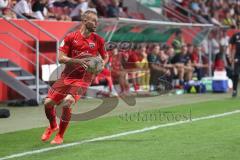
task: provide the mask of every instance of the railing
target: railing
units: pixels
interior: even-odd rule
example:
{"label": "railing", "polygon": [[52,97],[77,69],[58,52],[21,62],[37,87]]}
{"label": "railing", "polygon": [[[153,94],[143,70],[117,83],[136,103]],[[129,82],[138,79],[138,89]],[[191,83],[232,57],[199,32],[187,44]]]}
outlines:
{"label": "railing", "polygon": [[[30,45],[15,35],[10,32],[0,32],[0,34],[5,34],[11,37],[19,42],[34,52],[36,52],[36,49],[34,48]],[[39,51],[40,58],[41,57],[42,57],[47,60],[47,61],[51,63],[55,63],[55,61],[53,61],[53,60],[49,58],[45,55]]]}
{"label": "railing", "polygon": [[3,19],[4,20],[11,25],[31,38],[36,42],[36,62],[35,66],[36,72],[36,79],[35,77],[36,83],[36,89],[37,95],[36,93],[37,97],[36,98],[38,103],[40,102],[39,87],[39,42],[38,38],[37,38],[33,35],[24,29],[13,22],[9,20],[4,17],[2,17]]}
{"label": "railing", "polygon": [[50,33],[46,30],[41,27],[28,19],[23,15],[14,11],[11,7],[10,9],[11,11],[15,13],[15,14],[19,16],[33,26],[38,29],[42,32],[44,33],[52,39],[56,41],[56,62],[58,66],[58,62],[59,48],[59,39],[52,34]]}
{"label": "railing", "polygon": [[[36,66],[36,64],[32,61],[26,57],[25,56],[24,57],[22,53],[12,47],[6,43],[4,41],[0,40],[0,44],[1,44],[16,54],[20,57],[24,59],[26,61],[34,66]],[[0,33],[0,34],[4,34],[5,33]]]}

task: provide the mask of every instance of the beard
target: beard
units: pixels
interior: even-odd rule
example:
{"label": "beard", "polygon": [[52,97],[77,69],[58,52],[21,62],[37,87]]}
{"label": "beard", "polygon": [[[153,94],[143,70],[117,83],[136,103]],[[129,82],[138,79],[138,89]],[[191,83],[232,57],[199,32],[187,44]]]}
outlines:
{"label": "beard", "polygon": [[90,32],[95,32],[96,31],[96,27],[91,24],[87,23],[89,24],[86,24],[86,29]]}

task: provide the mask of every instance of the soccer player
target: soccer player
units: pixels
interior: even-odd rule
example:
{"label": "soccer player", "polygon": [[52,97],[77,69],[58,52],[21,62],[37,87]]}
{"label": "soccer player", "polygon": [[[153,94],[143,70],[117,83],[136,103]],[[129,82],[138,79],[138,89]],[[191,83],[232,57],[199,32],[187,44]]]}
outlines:
{"label": "soccer player", "polygon": [[230,61],[232,62],[233,68],[233,74],[232,78],[233,84],[233,88],[232,97],[236,97],[237,95],[237,89],[239,77],[240,65],[240,32],[235,33],[230,39],[229,44]]}
{"label": "soccer player", "polygon": [[[65,68],[61,75],[60,79],[57,80],[50,89],[47,97],[44,102],[46,116],[49,121],[50,125],[46,129],[41,138],[43,142],[44,141],[48,141],[51,136],[53,132],[58,131],[55,137],[51,142],[51,144],[59,144],[63,143],[63,137],[66,129],[71,119],[71,105],[77,102],[87,89],[95,76],[95,74],[91,73],[86,70],[88,66],[88,61],[85,59],[88,57],[95,57],[100,55],[103,60],[103,66],[108,62],[108,56],[105,50],[104,43],[104,39],[95,33],[97,24],[97,14],[92,11],[87,11],[82,15],[82,19],[79,30],[73,32],[68,34],[64,39],[60,47],[60,53],[58,59],[60,63],[65,64]],[[55,105],[62,105],[62,114],[60,118],[60,122],[59,127],[56,121],[56,116]]]}

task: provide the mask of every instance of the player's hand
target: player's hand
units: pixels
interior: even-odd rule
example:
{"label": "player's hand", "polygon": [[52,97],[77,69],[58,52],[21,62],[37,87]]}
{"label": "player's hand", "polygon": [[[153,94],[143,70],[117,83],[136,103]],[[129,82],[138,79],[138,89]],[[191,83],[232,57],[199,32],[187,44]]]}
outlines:
{"label": "player's hand", "polygon": [[88,63],[87,59],[78,59],[78,63],[86,70],[88,67]]}
{"label": "player's hand", "polygon": [[101,64],[102,62],[101,69],[99,71],[95,72],[95,75],[97,75],[102,72],[105,67],[105,63],[106,64],[104,60],[100,58]]}

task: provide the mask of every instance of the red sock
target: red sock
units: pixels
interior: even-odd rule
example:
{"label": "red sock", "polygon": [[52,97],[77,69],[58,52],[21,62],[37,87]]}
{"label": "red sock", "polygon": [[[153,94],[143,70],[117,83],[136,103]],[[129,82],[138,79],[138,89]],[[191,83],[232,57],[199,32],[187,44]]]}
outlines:
{"label": "red sock", "polygon": [[62,115],[60,121],[59,129],[59,133],[58,133],[62,138],[68,125],[70,120],[71,120],[71,108],[69,107],[63,107],[62,111]]}
{"label": "red sock", "polygon": [[51,105],[46,105],[45,108],[45,112],[46,116],[49,121],[51,129],[52,128],[53,128],[57,127],[56,116],[56,114],[55,107]]}

